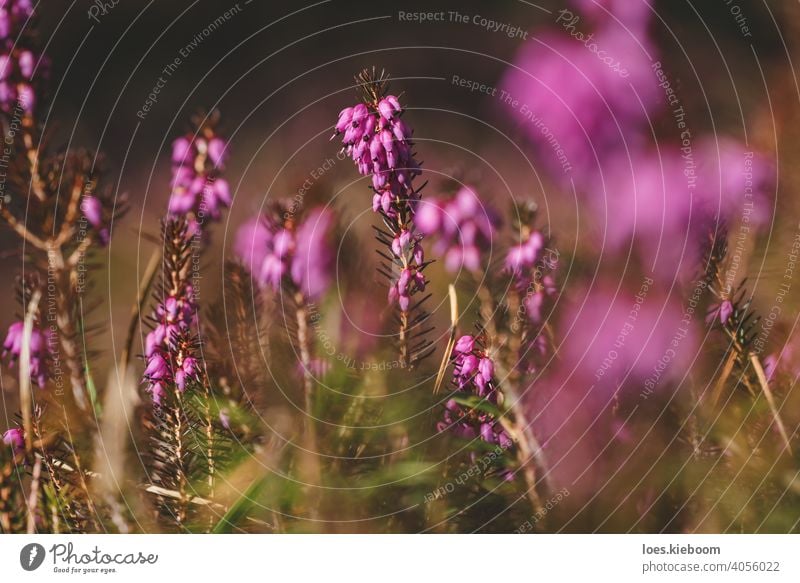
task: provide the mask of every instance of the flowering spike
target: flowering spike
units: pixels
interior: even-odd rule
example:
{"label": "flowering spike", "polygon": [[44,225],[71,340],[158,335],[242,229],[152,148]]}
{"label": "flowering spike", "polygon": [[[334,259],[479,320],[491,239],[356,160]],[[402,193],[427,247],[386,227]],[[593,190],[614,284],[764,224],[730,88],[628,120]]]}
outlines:
{"label": "flowering spike", "polygon": [[313,209],[298,223],[286,204],[278,203],[264,216],[251,220],[241,227],[236,237],[235,252],[245,266],[251,271],[256,282],[262,287],[269,287],[278,293],[285,284],[302,294],[305,300],[316,300],[326,292],[330,284],[333,258],[328,241],[334,222],[334,216],[329,210]]}
{"label": "flowering spike", "polygon": [[433,248],[436,254],[445,258],[445,268],[453,274],[463,268],[474,273],[481,269],[481,253],[491,249],[500,221],[499,214],[491,207],[482,203],[473,190],[465,186],[453,197],[447,200],[433,199],[422,201],[416,213],[415,224],[424,232],[434,234],[436,241]]}
{"label": "flowering spike", "polygon": [[395,95],[387,95],[388,77],[383,71],[379,74],[374,70],[363,70],[356,78],[363,94],[361,102],[342,110],[335,127],[336,135],[341,135],[344,152],[352,158],[360,174],[369,177],[375,193],[372,200],[372,210],[382,215],[390,233],[387,245],[393,264],[398,266],[398,271],[390,275],[388,298],[390,303],[396,303],[400,311],[399,345],[402,366],[411,366],[417,360],[408,347],[412,320],[420,326],[427,316],[423,311],[422,318],[412,317],[412,296],[425,290],[425,279],[421,272],[425,268],[424,254],[418,240],[414,218],[420,198],[419,190],[414,190],[413,179],[421,174],[420,164],[414,158],[411,130],[400,118],[403,113],[402,105]]}
{"label": "flowering spike", "polygon": [[221,175],[225,168],[228,145],[216,132],[215,127],[219,117],[215,115],[200,124],[198,129],[174,140],[172,146],[172,167],[171,194],[169,204],[169,214],[174,217],[189,215],[191,231],[202,225],[207,216],[216,221],[221,217],[221,209],[229,207],[232,203],[229,184]]}
{"label": "flowering spike", "polygon": [[199,380],[197,318],[198,309],[189,271],[191,250],[187,224],[184,220],[172,219],[165,222],[163,230],[164,256],[162,279],[160,288],[155,295],[157,303],[152,319],[153,327],[146,337],[145,350],[146,366],[143,377],[155,404],[159,405],[165,396],[175,387],[183,393],[189,380]]}
{"label": "flowering spike", "polygon": [[[495,405],[501,404],[501,398],[494,379],[494,361],[476,342],[472,336],[462,336],[457,341],[452,354],[454,363],[453,382],[457,393],[472,393]],[[490,444],[506,444],[511,445],[512,441],[498,420],[489,413],[475,409],[468,410],[451,398],[446,404],[442,422],[437,425],[439,431],[450,430],[460,437],[466,439],[473,439],[477,437]],[[504,476],[511,479],[511,474],[507,471]]]}

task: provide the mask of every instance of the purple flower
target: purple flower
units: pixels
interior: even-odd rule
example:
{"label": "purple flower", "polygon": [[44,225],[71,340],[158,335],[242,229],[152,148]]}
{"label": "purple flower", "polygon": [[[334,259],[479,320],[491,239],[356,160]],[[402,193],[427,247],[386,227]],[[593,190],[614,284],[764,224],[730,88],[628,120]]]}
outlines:
{"label": "purple flower", "polygon": [[234,253],[242,262],[245,267],[252,273],[259,273],[266,257],[273,237],[272,233],[261,216],[250,219],[241,226],[236,234],[234,246]]}
{"label": "purple flower", "polygon": [[719,319],[721,324],[726,324],[735,310],[730,300],[724,300],[720,305],[718,309]]}
{"label": "purple flower", "polygon": [[456,343],[454,347],[454,352],[458,354],[468,354],[473,352],[475,345],[475,340],[472,336],[466,335],[459,338]]}
{"label": "purple flower", "polygon": [[[412,132],[400,118],[403,111],[398,99],[392,95],[387,95],[376,103],[361,103],[342,110],[336,123],[334,136],[342,134],[342,143],[346,152],[355,162],[360,174],[372,177],[372,185],[379,200],[382,193],[391,193],[392,196],[407,199],[412,196],[411,184],[414,177],[420,174],[420,168],[413,156],[411,137]],[[391,216],[396,214],[396,209],[390,208],[383,211]]]}
{"label": "purple flower", "polygon": [[710,307],[706,316],[706,324],[714,325],[718,322],[723,326],[725,326],[733,313],[733,303],[729,300],[723,300],[723,301]]}
{"label": "purple flower", "polygon": [[3,0],[0,4],[0,40],[7,41],[15,41],[20,35],[21,30],[33,13],[33,4],[31,0]]}
{"label": "purple flower", "polygon": [[298,226],[289,216],[277,209],[273,214],[248,221],[240,229],[236,237],[234,252],[253,275],[256,282],[261,286],[280,291],[282,284],[288,280],[308,299],[317,299],[327,291],[332,278],[333,256],[329,240],[334,222],[334,213],[323,209],[313,209]]}
{"label": "purple flower", "polygon": [[307,299],[315,299],[326,293],[331,281],[333,256],[329,239],[334,221],[334,216],[330,211],[319,209],[314,209],[306,216],[302,224],[298,227],[296,235],[296,246],[290,269],[292,279]]}
{"label": "purple flower", "polygon": [[98,238],[101,245],[106,246],[109,241],[109,229],[103,218],[103,209],[102,204],[98,198],[92,195],[86,195],[81,202],[81,211],[88,222],[97,233]]}
{"label": "purple flower", "polygon": [[156,352],[157,345],[153,345],[151,349],[152,352],[144,372],[145,376],[149,377],[153,381],[159,381],[168,378],[170,374],[168,363],[160,353]]}
{"label": "purple flower", "polygon": [[24,451],[25,447],[25,443],[24,432],[22,428],[13,428],[8,430],[3,434],[2,439],[3,443],[11,448],[14,455],[17,455]]}
{"label": "purple flower", "polygon": [[540,253],[544,247],[544,236],[538,231],[534,231],[523,241],[509,250],[506,260],[506,266],[513,274],[520,274],[527,270],[534,269],[540,257]]}
{"label": "purple flower", "polygon": [[[1,0],[0,5],[0,54],[0,110],[10,113],[18,111],[27,115],[33,113],[36,103],[36,92],[33,87],[34,81],[33,76],[38,64],[41,69],[46,69],[46,59],[41,58],[26,46],[30,36],[26,34],[28,27],[27,21],[32,16],[33,8],[31,0]],[[37,77],[44,77],[43,70]]]}
{"label": "purple flower", "polygon": [[794,378],[800,378],[800,341],[799,343],[800,336],[796,335],[786,341],[786,342],[780,350],[765,357],[763,363],[766,375],[769,381],[774,379],[776,375],[780,373],[788,375]]}
{"label": "purple flower", "polygon": [[616,284],[607,283],[583,292],[578,291],[560,324],[561,329],[571,331],[565,336],[562,350],[563,358],[580,378],[590,379],[590,384],[597,386],[596,396],[602,401],[599,406],[605,406],[613,393],[622,387],[638,393],[645,388],[648,394],[668,385],[671,379],[679,379],[685,374],[687,366],[693,357],[695,345],[693,328],[681,323],[683,311],[680,298],[667,297],[655,289],[655,283],[651,277],[638,288],[615,290]]}
{"label": "purple flower", "polygon": [[[462,336],[457,340],[453,353],[453,383],[457,392],[472,393],[494,404],[498,404],[498,392],[494,379],[494,363],[485,351],[476,346],[475,339],[471,336]],[[481,440],[494,444],[511,444],[511,440],[497,419],[493,418],[490,414],[476,410],[468,410],[460,406],[455,400],[451,399],[446,403],[442,421],[437,424],[438,431],[452,430],[458,436],[465,439],[472,439],[479,436]]]}
{"label": "purple flower", "polygon": [[[47,375],[47,360],[49,356],[48,337],[39,329],[35,326],[32,331],[30,342],[30,372],[32,380],[40,387],[45,387]],[[12,364],[18,360],[21,356],[24,331],[24,323],[20,321],[12,324],[9,328],[3,346],[4,350],[2,356],[9,359]]]}
{"label": "purple flower", "polygon": [[31,77],[34,71],[38,58],[30,51],[26,50],[19,52],[0,54],[0,108],[7,113],[12,113],[18,109],[27,114],[32,114],[35,108],[37,100],[36,93],[32,85]]}
{"label": "purple flower", "polygon": [[388,299],[390,303],[397,302],[402,312],[407,312],[410,308],[411,297],[417,292],[426,290],[427,281],[422,272],[412,266],[401,270],[397,279],[393,281],[388,293]]}
{"label": "purple flower", "polygon": [[[607,154],[637,150],[648,138],[649,116],[664,100],[664,95],[651,68],[653,55],[657,54],[649,39],[638,31],[602,25],[593,32],[579,22],[574,28],[556,33],[544,32],[526,43],[500,83],[500,87],[521,104],[515,108],[502,104],[503,111],[516,121],[540,152],[542,161],[553,177],[567,184],[571,176],[581,188],[591,185],[604,165]],[[570,36],[568,32],[580,32],[585,41]],[[600,58],[600,50],[612,63]],[[568,22],[559,22],[559,26],[566,26]],[[593,38],[585,42],[590,33]]]}
{"label": "purple flower", "polygon": [[220,174],[224,171],[224,165],[227,152],[227,145],[215,132],[211,126],[206,125],[196,134],[188,134],[174,140],[172,146],[172,176],[171,185],[172,189],[169,205],[169,213],[174,216],[183,216],[190,213],[196,222],[201,224],[207,216],[214,220],[220,219],[222,209],[230,207],[232,201],[229,184]]}
{"label": "purple flower", "polygon": [[422,201],[418,204],[414,222],[419,230],[434,237],[436,241],[433,248],[434,252],[443,257],[446,269],[451,272],[458,272],[462,267],[472,272],[481,270],[481,254],[491,250],[496,231],[500,224],[499,216],[494,209],[482,203],[473,190],[464,186],[452,199],[446,200],[431,199]]}
{"label": "purple flower", "polygon": [[691,255],[693,243],[707,232],[709,225],[722,221],[733,226],[746,219],[749,230],[767,224],[771,213],[770,193],[774,191],[774,167],[767,158],[748,151],[744,145],[728,138],[718,139],[698,138],[692,147],[690,160],[677,146],[662,145],[658,150],[647,150],[608,157],[602,180],[598,177],[587,191],[590,195],[589,202],[597,216],[608,217],[600,234],[603,244],[626,253],[632,241],[636,242],[638,252],[643,261],[654,266],[659,279],[670,282],[677,274],[694,269],[696,258]]}
{"label": "purple flower", "polygon": [[[557,291],[554,280],[553,274],[558,264],[558,257],[556,253],[548,248],[546,238],[540,231],[532,229],[530,225],[522,225],[522,238],[520,242],[509,249],[505,262],[506,269],[511,276],[513,286],[521,297],[522,307],[521,313],[525,315],[528,322],[539,326],[543,320],[542,312],[545,305],[545,300],[556,295]],[[533,333],[532,340],[544,338],[539,335]],[[533,221],[535,217],[531,216],[528,220]]]}
{"label": "purple flower", "polygon": [[221,425],[227,430],[231,430],[231,420],[230,415],[227,409],[224,408],[220,409],[218,417]]}

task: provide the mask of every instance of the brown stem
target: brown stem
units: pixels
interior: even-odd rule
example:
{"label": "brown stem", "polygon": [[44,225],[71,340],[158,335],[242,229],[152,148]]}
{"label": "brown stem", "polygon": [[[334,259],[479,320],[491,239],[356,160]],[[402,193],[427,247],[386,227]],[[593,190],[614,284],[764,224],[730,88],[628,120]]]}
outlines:
{"label": "brown stem", "polygon": [[[520,380],[519,371],[514,367],[507,368],[502,358],[494,358],[499,378],[505,380],[500,391],[504,401],[510,402],[513,419],[501,418],[501,423],[510,434],[517,445],[517,456],[527,488],[526,494],[535,512],[540,512],[542,508],[537,481],[537,468],[546,473],[547,464],[541,447],[534,435],[525,414],[521,399],[516,388]],[[499,339],[494,319],[497,310],[489,290],[484,286],[479,287],[480,310],[491,342],[496,343]],[[509,334],[507,346],[508,353],[515,356],[514,361],[518,362],[521,349],[520,337],[516,334]],[[516,315],[519,299],[515,292],[509,295],[509,313]],[[486,346],[490,353],[496,354],[500,346]]]}
{"label": "brown stem", "polygon": [[48,262],[54,278],[56,312],[55,319],[59,334],[61,348],[64,354],[64,360],[70,376],[70,382],[75,403],[83,412],[88,413],[90,409],[85,382],[85,370],[81,351],[76,341],[76,331],[72,316],[73,306],[75,299],[72,290],[70,271],[66,268],[61,248],[51,246],[48,251]]}
{"label": "brown stem", "polygon": [[19,380],[20,398],[20,404],[22,411],[26,452],[30,454],[33,447],[33,398],[31,388],[31,341],[35,316],[38,310],[42,292],[35,290],[27,307],[23,328],[23,335],[19,366],[20,376]]}
{"label": "brown stem", "polygon": [[520,465],[527,488],[526,493],[534,511],[538,513],[542,510],[541,499],[538,492],[537,475],[537,466],[546,472],[546,466],[541,447],[532,432],[517,397],[513,391],[508,391],[508,397],[514,400],[514,404],[511,409],[514,417],[513,423],[507,420],[503,425],[517,445],[517,458]]}
{"label": "brown stem", "polygon": [[[85,256],[86,253],[93,243],[94,241],[91,236],[87,236],[82,240],[78,246],[70,255],[67,261],[67,265],[71,270],[75,269]],[[74,281],[72,285],[76,285]]]}
{"label": "brown stem", "polygon": [[433,395],[438,394],[448,367],[456,340],[458,322],[459,318],[458,304],[456,292],[455,288],[453,284],[449,284],[448,289],[451,312],[451,323],[450,336],[439,369],[434,386]]}
{"label": "brown stem", "polygon": [[27,506],[27,534],[33,534],[36,532],[36,511],[38,506],[42,464],[41,458],[37,456],[35,460],[32,472],[31,483]]}
{"label": "brown stem", "polygon": [[27,130],[23,137],[24,145],[26,149],[31,176],[31,188],[35,196],[41,201],[47,200],[44,185],[39,172],[39,156],[38,147],[34,147],[34,139],[32,134]]}
{"label": "brown stem", "polygon": [[[757,355],[750,353],[748,349],[741,345],[734,333],[725,329],[733,344],[735,354],[740,354],[749,361],[755,372],[758,382],[770,408],[774,421],[788,451],[792,455],[793,450],[791,446],[791,442],[779,412],[771,389],[762,365]],[[745,382],[748,387],[750,386],[745,375]],[[751,392],[755,393],[751,387]]]}
{"label": "brown stem", "polygon": [[308,310],[302,293],[297,292],[294,297],[297,306],[296,315],[298,330],[297,336],[303,373],[305,419],[304,420],[304,451],[302,463],[306,488],[309,493],[309,514],[312,520],[316,520],[318,512],[319,495],[311,493],[320,482],[321,476],[319,461],[316,455],[317,445],[316,427],[313,417],[313,393],[315,384],[311,370],[311,351],[308,334]]}
{"label": "brown stem", "polygon": [[712,406],[716,406],[720,398],[726,382],[732,373],[737,357],[736,351],[732,350],[729,354],[723,367],[722,372],[712,392],[711,401]]}
{"label": "brown stem", "polygon": [[755,371],[763,392],[771,410],[776,425],[790,455],[793,455],[790,439],[781,418],[771,389],[763,368],[757,356],[751,353],[750,361]]}
{"label": "brown stem", "polygon": [[176,395],[177,403],[173,410],[174,420],[173,434],[175,441],[175,466],[178,470],[177,475],[178,506],[176,514],[176,519],[180,525],[184,524],[187,518],[187,508],[188,500],[186,490],[186,483],[187,477],[184,470],[183,461],[183,418],[180,403],[180,395]]}
{"label": "brown stem", "polygon": [[0,215],[19,236],[26,241],[38,249],[43,251],[47,251],[49,247],[47,243],[27,229],[24,225],[17,220],[14,216],[5,206],[0,209]]}
{"label": "brown stem", "polygon": [[409,367],[408,340],[408,313],[401,310],[400,317],[399,340],[399,353],[401,366],[405,369]]}
{"label": "brown stem", "polygon": [[78,217],[79,206],[81,195],[83,191],[83,183],[76,177],[71,190],[70,197],[67,206],[67,210],[58,235],[58,241],[63,244],[69,241],[73,234],[74,230],[73,226]]}
{"label": "brown stem", "polygon": [[[208,472],[207,482],[208,486],[208,496],[212,501],[215,496],[216,474],[215,443],[213,417],[211,406],[212,394],[210,388],[207,371],[204,371],[202,382],[204,393],[204,427],[206,438],[206,457]],[[208,531],[210,532],[214,524],[214,516],[211,512],[208,517]]]}

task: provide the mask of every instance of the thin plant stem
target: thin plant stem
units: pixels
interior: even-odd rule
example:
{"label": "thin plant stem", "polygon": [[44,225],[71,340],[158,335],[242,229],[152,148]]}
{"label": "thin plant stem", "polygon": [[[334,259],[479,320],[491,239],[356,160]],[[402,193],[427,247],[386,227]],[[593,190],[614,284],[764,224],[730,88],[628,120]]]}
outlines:
{"label": "thin plant stem", "polygon": [[56,298],[56,322],[59,332],[60,345],[64,353],[64,361],[69,372],[73,397],[76,405],[85,413],[90,412],[90,405],[87,396],[85,380],[85,368],[82,362],[82,354],[75,340],[76,332],[71,313],[74,299],[69,292],[71,288],[71,278],[65,264],[61,248],[51,245],[48,250],[48,263],[51,267],[55,278]]}
{"label": "thin plant stem", "polygon": [[449,284],[448,289],[450,304],[450,310],[451,326],[449,339],[437,375],[433,393],[435,396],[440,391],[450,360],[455,344],[456,340],[459,315],[457,295],[453,284]]}
{"label": "thin plant stem", "polygon": [[131,308],[130,318],[127,331],[125,343],[120,359],[120,368],[123,372],[127,370],[129,363],[135,337],[141,318],[141,311],[145,299],[149,294],[161,264],[162,256],[161,250],[157,248],[152,254],[146,267],[138,288],[135,302]]}
{"label": "thin plant stem", "polygon": [[[316,425],[313,418],[314,386],[315,382],[311,370],[311,351],[308,334],[308,312],[304,296],[298,291],[294,297],[297,306],[296,315],[298,329],[297,334],[302,369],[304,393],[304,416],[303,447],[305,451],[302,457],[302,464],[307,491],[314,489],[320,482],[321,472],[316,454],[317,446]],[[318,513],[317,504],[319,498],[315,495],[309,495],[309,513],[312,520],[316,520]]]}
{"label": "thin plant stem", "polygon": [[20,373],[19,383],[20,393],[20,399],[25,437],[26,452],[30,454],[33,447],[33,398],[31,390],[31,341],[33,330],[33,324],[39,305],[42,293],[37,289],[33,293],[27,308],[23,328],[23,334],[19,369]]}
{"label": "thin plant stem", "polygon": [[755,371],[763,392],[771,410],[775,423],[788,451],[790,455],[794,454],[791,446],[791,442],[780,415],[771,389],[762,365],[757,355],[751,353],[750,361]]}
{"label": "thin plant stem", "polygon": [[40,483],[41,479],[42,461],[40,457],[36,456],[32,472],[30,490],[27,503],[27,534],[32,534],[36,533],[36,512],[38,505]]}

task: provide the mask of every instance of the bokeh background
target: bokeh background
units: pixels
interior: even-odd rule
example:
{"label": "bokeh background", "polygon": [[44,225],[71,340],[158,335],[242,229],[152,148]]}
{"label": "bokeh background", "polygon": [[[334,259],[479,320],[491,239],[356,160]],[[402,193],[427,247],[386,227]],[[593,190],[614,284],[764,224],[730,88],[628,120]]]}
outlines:
{"label": "bokeh background", "polygon": [[[557,101],[559,95],[578,105],[591,104],[574,96],[585,88],[569,63],[572,54],[586,58],[556,19],[565,6],[581,17],[579,30],[594,30],[602,19],[574,4],[504,0],[499,2],[460,1],[456,6],[438,2],[124,1],[88,16],[93,2],[52,0],[40,9],[40,38],[52,58],[52,110],[47,112],[50,141],[103,151],[107,187],[129,199],[130,212],[115,225],[112,245],[98,252],[94,293],[103,303],[93,317],[101,327],[104,347],[94,366],[103,379],[128,327],[130,307],[169,199],[170,145],[173,137],[189,129],[187,121],[199,108],[219,108],[222,131],[231,139],[226,173],[234,193],[232,206],[212,232],[212,246],[205,259],[203,296],[212,300],[219,289],[222,260],[230,254],[236,228],[276,197],[291,197],[311,178],[304,203],[331,203],[343,218],[335,298],[355,333],[380,336],[384,288],[365,259],[374,220],[367,183],[359,180],[349,161],[336,160],[339,142],[329,140],[342,107],[353,104],[354,74],[367,66],[387,70],[408,109],[420,160],[424,161],[427,197],[454,192],[458,183],[472,184],[481,197],[508,217],[512,204],[527,199],[538,202],[542,226],[553,235],[562,257],[559,300],[552,315],[564,342],[558,357],[569,361],[527,398],[545,438],[561,435],[551,454],[565,461],[555,481],[570,485],[571,501],[561,506],[563,529],[626,529],[651,505],[644,494],[637,503],[611,495],[604,511],[590,505],[598,485],[616,491],[648,491],[642,480],[666,485],[683,469],[681,455],[645,471],[635,461],[648,455],[635,448],[640,439],[654,439],[656,456],[679,434],[655,422],[674,415],[677,420],[689,405],[676,406],[671,396],[697,393],[713,378],[717,360],[707,364],[708,378],[680,378],[656,403],[642,405],[642,426],[626,432],[605,416],[620,398],[625,380],[588,396],[582,370],[590,377],[601,364],[620,327],[605,309],[592,312],[597,296],[626,298],[615,304],[620,320],[648,272],[655,238],[661,250],[699,246],[697,216],[686,218],[669,201],[685,196],[668,185],[672,171],[657,172],[655,178],[633,179],[641,189],[655,188],[659,195],[619,199],[628,175],[647,172],[635,156],[658,146],[660,154],[680,142],[661,90],[651,91],[654,72],[639,73],[645,96],[661,105],[634,104],[635,92],[617,98],[634,110],[647,110],[635,137],[622,117],[611,145],[589,130],[600,156],[584,165],[581,179],[567,180],[554,169],[552,150],[497,97],[454,85],[454,76],[501,89],[515,86],[518,94],[535,105],[539,90],[513,80],[520,66],[547,79]],[[747,274],[755,305],[773,305],[786,269],[786,257],[800,227],[800,149],[797,147],[800,94],[794,63],[799,59],[800,7],[796,2],[654,1],[646,30],[631,32],[624,19],[613,22],[610,39],[630,38],[616,46],[616,56],[623,63],[640,62],[642,50],[660,62],[678,96],[695,141],[734,144],[729,171],[707,164],[702,188],[730,214],[733,232],[741,213],[743,151],[755,151],[760,195],[760,226],[748,233],[737,283]],[[680,316],[687,266],[697,259],[689,253],[661,270],[652,298],[654,313],[633,341],[645,348],[661,335],[667,345]],[[0,229],[4,330],[16,312],[12,276],[21,267],[14,237]],[[431,270],[440,360],[449,320],[446,284],[456,279],[436,264]],[[800,296],[793,287],[784,304],[768,352],[779,352],[794,329]],[[681,517],[682,529],[726,530],[732,523],[709,514],[683,521],[678,493],[659,510],[665,517]],[[689,363],[719,347],[707,332],[693,334],[685,359],[671,367],[684,372]],[[639,387],[662,350],[657,341],[652,353],[635,353],[625,368]],[[397,12],[459,11],[470,22],[403,22]],[[782,474],[778,494],[753,490],[773,503],[798,493],[797,475]],[[520,28],[515,39],[472,23],[476,15]],[[15,409],[13,372],[4,367],[6,420]],[[768,528],[781,531],[797,528],[800,507]],[[785,398],[790,430],[797,427],[797,400],[789,389]],[[616,146],[631,157],[619,168],[601,155]],[[167,79],[146,115],[138,115],[160,77]],[[201,31],[232,8],[234,13],[207,36]],[[459,286],[463,306],[469,315],[474,293]],[[546,68],[561,54],[564,75]],[[656,518],[647,528],[671,527],[670,518]],[[182,62],[170,76],[163,69],[183,53]],[[617,516],[618,504],[630,502],[630,515]],[[603,464],[609,448],[620,448],[619,456]],[[632,220],[627,214],[634,199],[641,214]],[[640,221],[655,204],[653,222]],[[493,251],[491,262],[500,262],[502,248]],[[554,134],[564,144],[576,136]],[[652,500],[662,492],[650,484]]]}

